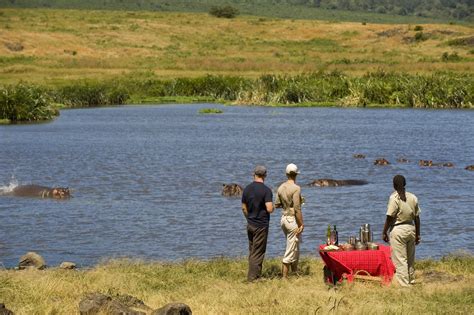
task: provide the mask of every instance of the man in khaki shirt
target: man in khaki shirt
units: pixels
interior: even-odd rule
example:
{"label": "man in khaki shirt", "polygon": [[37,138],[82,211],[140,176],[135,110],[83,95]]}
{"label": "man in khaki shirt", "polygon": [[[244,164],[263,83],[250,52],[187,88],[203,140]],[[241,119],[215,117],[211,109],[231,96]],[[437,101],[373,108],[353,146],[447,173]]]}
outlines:
{"label": "man in khaki shirt", "polygon": [[288,180],[281,185],[278,189],[275,203],[275,207],[282,208],[281,226],[286,238],[286,248],[282,263],[282,274],[283,278],[287,278],[290,267],[292,272],[296,272],[299,258],[299,237],[304,228],[301,207],[302,198],[301,195],[301,188],[296,183],[296,178],[299,173],[297,166],[294,164],[289,164],[286,168],[286,173]]}
{"label": "man in khaki shirt", "polygon": [[[382,236],[385,242],[389,241],[392,248],[392,260],[396,268],[396,278],[401,286],[408,286],[414,284],[415,245],[420,244],[420,210],[417,197],[412,193],[405,191],[406,179],[401,175],[396,175],[393,179],[393,183],[395,191],[390,196],[387,208],[386,219]],[[391,229],[390,236],[387,232]]]}

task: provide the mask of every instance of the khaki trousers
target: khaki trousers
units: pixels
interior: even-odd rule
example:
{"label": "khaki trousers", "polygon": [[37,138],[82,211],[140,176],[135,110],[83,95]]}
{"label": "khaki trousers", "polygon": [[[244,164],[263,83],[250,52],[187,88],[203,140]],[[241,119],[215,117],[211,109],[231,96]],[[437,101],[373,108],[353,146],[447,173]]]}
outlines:
{"label": "khaki trousers", "polygon": [[414,270],[415,254],[415,235],[416,233],[414,225],[406,224],[394,226],[390,234],[390,244],[392,248],[392,260],[396,268],[396,277],[401,286],[408,286],[414,283],[414,276],[415,268]]}
{"label": "khaki trousers", "polygon": [[293,216],[282,215],[281,220],[281,227],[286,237],[286,248],[284,256],[282,262],[285,264],[289,264],[298,263],[299,259],[299,241],[296,233],[298,229],[298,226],[296,222],[296,218]]}

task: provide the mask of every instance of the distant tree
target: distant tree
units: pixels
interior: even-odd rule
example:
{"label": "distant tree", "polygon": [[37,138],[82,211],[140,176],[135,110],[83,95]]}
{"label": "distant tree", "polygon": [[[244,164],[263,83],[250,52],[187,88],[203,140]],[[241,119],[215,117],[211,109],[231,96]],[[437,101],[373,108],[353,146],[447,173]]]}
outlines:
{"label": "distant tree", "polygon": [[229,5],[225,6],[214,6],[210,8],[209,14],[219,18],[234,18],[239,14],[239,10]]}

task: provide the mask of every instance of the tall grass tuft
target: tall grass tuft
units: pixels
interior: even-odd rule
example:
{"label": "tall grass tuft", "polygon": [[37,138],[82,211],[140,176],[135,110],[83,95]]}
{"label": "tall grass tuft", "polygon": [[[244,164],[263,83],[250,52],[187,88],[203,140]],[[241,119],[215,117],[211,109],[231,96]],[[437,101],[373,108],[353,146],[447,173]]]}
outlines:
{"label": "tall grass tuft", "polygon": [[59,115],[59,112],[52,104],[50,96],[45,91],[45,90],[36,86],[20,83],[16,85],[0,86],[0,120],[5,120],[12,123],[25,122],[35,122],[52,119]]}
{"label": "tall grass tuft", "polygon": [[69,107],[87,107],[109,105],[117,105],[124,104],[129,98],[129,94],[128,89],[115,80],[105,82],[99,82],[89,81],[75,82],[72,84],[60,87],[51,92],[52,96],[56,102],[61,103]]}

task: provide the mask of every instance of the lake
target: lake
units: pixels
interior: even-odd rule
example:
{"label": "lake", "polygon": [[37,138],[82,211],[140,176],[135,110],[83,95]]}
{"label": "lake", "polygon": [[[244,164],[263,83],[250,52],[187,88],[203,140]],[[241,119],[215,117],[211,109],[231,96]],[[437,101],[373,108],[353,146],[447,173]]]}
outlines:
{"label": "lake", "polygon": [[[244,186],[251,182],[253,169],[257,163],[268,167],[267,185],[274,187],[285,178],[284,170],[288,163],[296,163],[301,171],[298,181],[306,201],[303,210],[305,228],[301,250],[303,255],[318,257],[316,249],[324,240],[328,224],[337,225],[340,241],[346,241],[364,223],[371,223],[376,241],[380,242],[388,198],[393,190],[392,177],[399,173],[407,177],[407,190],[416,194],[420,201],[422,242],[417,248],[417,258],[439,257],[457,251],[473,252],[474,172],[463,169],[474,162],[474,111],[456,110],[309,108],[286,108],[227,106],[212,104],[132,106],[63,110],[59,118],[47,124],[0,126],[0,192],[4,193],[21,183],[71,187],[73,197],[69,201],[0,196],[0,264],[10,268],[16,265],[20,256],[29,251],[37,251],[51,266],[70,260],[81,266],[90,266],[104,259],[126,257],[170,261],[192,258],[239,257],[247,255],[246,223],[241,211],[240,199],[221,197],[222,183],[238,183]],[[279,225],[280,209],[271,218],[267,257],[282,257],[285,241]],[[308,183],[317,178],[352,179],[368,180],[368,185],[328,188],[308,187]],[[417,164],[420,159],[454,163],[454,167],[422,167]],[[198,114],[201,108],[220,108],[223,114],[206,115]],[[387,166],[374,166],[373,161],[382,156],[392,163]],[[355,153],[366,154],[366,159],[354,159]],[[399,157],[407,158],[409,163],[397,163]]]}

